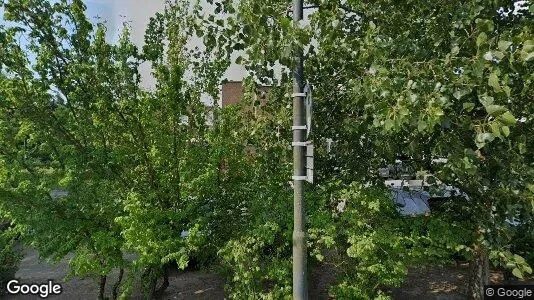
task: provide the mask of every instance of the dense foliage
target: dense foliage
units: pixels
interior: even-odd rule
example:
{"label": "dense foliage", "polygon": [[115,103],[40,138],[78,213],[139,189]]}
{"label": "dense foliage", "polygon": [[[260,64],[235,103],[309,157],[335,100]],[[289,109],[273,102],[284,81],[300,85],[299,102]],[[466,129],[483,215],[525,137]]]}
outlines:
{"label": "dense foliage", "polygon": [[[132,44],[127,24],[116,44],[107,43],[104,23],[92,24],[86,17],[82,0],[66,1],[13,0],[0,2],[7,24],[0,27],[0,212],[17,226],[23,240],[37,249],[41,257],[58,260],[73,252],[71,276],[89,276],[99,280],[102,299],[110,270],[121,269],[119,282],[114,284],[113,298],[131,293],[135,276],[141,276],[147,297],[157,297],[168,285],[169,266],[175,262],[184,269],[193,257],[203,265],[218,266],[227,279],[227,292],[231,298],[281,299],[291,297],[291,119],[289,74],[295,50],[304,50],[306,79],[314,86],[314,126],[311,138],[316,146],[316,184],[306,187],[309,266],[335,265],[336,279],[331,283],[330,294],[339,299],[387,298],[387,290],[402,283],[409,267],[419,263],[446,263],[455,254],[469,259],[473,266],[472,296],[480,297],[481,284],[487,283],[489,261],[520,278],[532,273],[533,256],[534,172],[533,137],[534,107],[534,4],[514,15],[509,1],[452,1],[445,3],[406,1],[401,6],[387,0],[370,3],[354,1],[310,1],[309,23],[294,24],[290,17],[290,0],[208,1],[216,14],[205,14],[199,5],[182,1],[168,1],[165,9],[150,19],[142,49]],[[461,191],[434,209],[430,216],[400,217],[377,169],[402,159],[411,170],[429,173]],[[245,98],[240,104],[221,109],[203,104],[203,94],[215,97],[222,75],[234,56],[251,74],[245,84]],[[141,63],[150,63],[157,86],[152,90],[141,90],[138,68]],[[257,82],[272,83],[266,100],[261,98]],[[195,36],[203,39],[205,50],[192,48],[187,44]],[[436,158],[447,159],[445,164],[432,163]],[[333,140],[333,148],[324,147],[326,140]],[[130,278],[122,283],[124,269]]]}
{"label": "dense foliage", "polygon": [[[3,27],[0,36],[2,40],[0,89],[2,126],[2,187],[1,209],[23,229],[23,238],[38,250],[42,258],[60,259],[72,252],[76,255],[70,262],[72,276],[91,276],[100,280],[102,299],[107,275],[112,269],[129,267],[131,263],[124,258],[124,252],[134,252],[137,256],[130,269],[145,273],[148,293],[156,294],[156,279],[166,271],[164,265],[173,259],[182,267],[186,266],[190,252],[195,250],[202,238],[199,227],[205,224],[203,206],[209,194],[205,188],[213,181],[217,168],[213,161],[204,159],[209,148],[205,147],[207,109],[200,101],[200,92],[195,83],[186,83],[184,73],[190,68],[184,47],[187,31],[182,28],[187,20],[178,17],[186,7],[177,5],[154,17],[146,34],[147,44],[141,53],[130,41],[129,30],[125,27],[118,43],[112,46],[105,39],[106,27],[102,24],[93,25],[85,18],[83,1],[9,1],[3,5],[5,19],[17,25]],[[152,63],[158,85],[155,91],[141,91],[137,67],[145,60]],[[187,238],[181,238],[181,231],[190,231]],[[28,39],[28,44],[19,44],[19,38]],[[161,47],[164,40],[168,42],[168,48]],[[162,291],[168,282],[164,281]]]}
{"label": "dense foliage", "polygon": [[[433,252],[432,245],[441,241],[456,240],[447,247],[451,255],[458,251],[473,262],[472,292],[475,297],[481,297],[481,286],[488,282],[488,260],[509,269],[516,277],[533,272],[520,254],[529,257],[531,252],[519,246],[530,238],[521,230],[531,225],[533,209],[533,176],[532,145],[527,138],[532,135],[533,109],[533,5],[501,1],[453,1],[445,4],[415,1],[395,5],[390,1],[368,2],[348,1],[309,1],[309,22],[293,24],[290,18],[290,1],[242,1],[234,8],[229,8],[229,0],[214,4],[233,16],[228,20],[214,20],[213,26],[222,22],[227,29],[223,39],[236,50],[243,50],[238,60],[260,81],[271,81],[277,64],[291,68],[293,50],[302,49],[305,53],[307,78],[314,86],[316,124],[313,139],[317,145],[330,138],[336,143],[331,154],[318,156],[318,186],[326,185],[337,177],[342,187],[353,182],[381,186],[376,169],[400,158],[413,170],[430,172],[447,184],[460,189],[462,197],[456,197],[457,212],[463,215],[449,228],[451,214],[434,214],[430,220],[440,228],[441,234],[425,241],[428,251]],[[375,294],[379,290],[367,291],[359,285],[362,279],[358,278],[345,285],[347,293],[352,289],[365,298]],[[413,222],[411,231],[415,237],[427,234]],[[409,249],[403,247],[388,251],[390,257]],[[447,158],[446,164],[433,164],[432,159]],[[288,77],[282,68],[282,83]],[[350,226],[337,229],[352,232]],[[471,229],[470,234],[465,234],[464,229]]]}
{"label": "dense foliage", "polygon": [[17,234],[15,230],[6,228],[0,228],[0,295],[4,295],[6,292],[6,286],[9,281],[15,278],[15,275],[18,269],[22,255],[15,248],[16,238]]}

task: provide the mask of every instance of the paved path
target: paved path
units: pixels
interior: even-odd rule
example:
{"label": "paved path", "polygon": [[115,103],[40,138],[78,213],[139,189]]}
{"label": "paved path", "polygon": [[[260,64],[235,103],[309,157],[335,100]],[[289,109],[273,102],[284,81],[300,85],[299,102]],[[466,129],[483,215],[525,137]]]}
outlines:
{"label": "paved path", "polygon": [[[67,282],[63,280],[67,273],[69,256],[57,264],[39,261],[37,252],[33,250],[25,250],[23,259],[16,275],[20,279],[22,283],[46,283],[51,280],[62,285],[63,294],[48,297],[47,299],[62,300],[69,300],[73,299],[86,300],[84,299],[92,300],[97,299],[98,291],[98,285],[93,279],[74,279]],[[177,274],[170,277],[170,285],[162,299],[224,299],[224,282],[219,276],[201,271],[191,271],[180,274]],[[106,292],[108,296],[111,295],[111,287],[118,277],[118,271],[116,270],[108,276],[108,282]],[[26,295],[24,296],[13,296],[3,297],[3,299],[13,300],[24,299],[42,299],[35,296]],[[141,299],[139,293],[135,293],[130,299]]]}

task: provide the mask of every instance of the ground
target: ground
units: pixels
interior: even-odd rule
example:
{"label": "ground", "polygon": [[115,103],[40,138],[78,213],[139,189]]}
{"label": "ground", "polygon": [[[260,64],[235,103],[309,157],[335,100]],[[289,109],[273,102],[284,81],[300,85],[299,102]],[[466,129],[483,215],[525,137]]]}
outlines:
{"label": "ground", "polygon": [[[45,262],[39,261],[37,253],[32,250],[26,250],[16,277],[21,279],[21,282],[30,283],[46,283],[49,278],[62,285],[63,291],[61,295],[47,298],[57,300],[70,300],[74,299],[85,300],[96,300],[98,293],[98,284],[94,281],[90,279],[75,279],[65,282],[63,279],[67,273],[67,260],[64,260],[58,264],[53,264]],[[225,295],[224,290],[224,282],[222,278],[215,274],[199,271],[189,271],[182,273],[177,273],[170,277],[170,285],[165,294],[163,299],[224,299]],[[118,270],[109,275],[107,294],[110,295],[110,288],[116,280],[118,276]],[[34,296],[15,296],[1,298],[6,300],[33,299],[39,299]],[[142,297],[138,294],[129,299],[139,299]]]}
{"label": "ground", "polygon": [[[457,266],[443,267],[431,267],[411,269],[405,284],[401,287],[392,290],[393,299],[422,299],[447,300],[466,299],[466,287],[469,270],[466,264]],[[16,275],[22,282],[31,283],[43,283],[50,279],[62,285],[63,293],[59,296],[55,296],[47,299],[86,299],[95,300],[98,293],[97,283],[89,279],[76,279],[65,282],[61,279],[66,275],[67,265],[67,260],[54,264],[39,261],[37,254],[34,250],[26,250],[19,270]],[[175,272],[170,278],[170,285],[165,294],[164,299],[225,299],[224,280],[219,276],[210,272],[200,271],[188,271],[186,272]],[[333,279],[333,268],[322,265],[315,267],[310,273],[310,299],[328,299],[326,288]],[[494,271],[491,280],[493,284],[503,283],[503,277],[500,272]],[[37,299],[36,297],[24,296],[3,298],[8,300],[29,299]],[[112,285],[119,273],[115,271],[110,277],[108,287]],[[137,299],[141,298],[139,294],[132,296],[131,299]],[[528,284],[534,284],[534,281],[529,281]]]}

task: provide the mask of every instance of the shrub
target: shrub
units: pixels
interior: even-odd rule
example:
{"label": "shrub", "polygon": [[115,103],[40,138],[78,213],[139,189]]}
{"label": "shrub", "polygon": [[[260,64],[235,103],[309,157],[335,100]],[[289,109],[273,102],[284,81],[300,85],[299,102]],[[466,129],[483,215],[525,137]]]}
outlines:
{"label": "shrub", "polygon": [[252,230],[249,234],[237,239],[229,241],[219,252],[224,267],[228,277],[230,278],[226,287],[231,298],[236,299],[248,299],[252,298],[259,299],[291,299],[291,271],[290,248],[288,232],[284,232],[278,225],[272,222],[267,223]]}
{"label": "shrub", "polygon": [[2,231],[0,234],[0,295],[4,295],[6,291],[5,288],[8,281],[14,279],[16,273],[19,267],[19,264],[23,256],[14,249],[14,245],[15,239],[11,231]]}

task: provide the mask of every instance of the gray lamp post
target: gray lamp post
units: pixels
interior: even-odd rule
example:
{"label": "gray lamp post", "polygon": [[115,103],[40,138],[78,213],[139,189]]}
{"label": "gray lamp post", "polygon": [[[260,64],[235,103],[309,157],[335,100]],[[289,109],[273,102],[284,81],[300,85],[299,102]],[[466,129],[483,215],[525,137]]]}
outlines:
{"label": "gray lamp post", "polygon": [[[307,131],[305,116],[305,99],[306,95],[303,91],[303,52],[301,47],[297,47],[294,51],[296,62],[293,72],[293,124],[292,128],[293,132],[293,153],[294,169],[293,176],[294,198],[294,218],[293,241],[293,299],[298,300],[305,300],[308,298],[307,291],[307,256],[306,243],[305,220],[304,189],[304,183],[307,179],[305,165],[305,152],[307,144],[305,140]],[[303,17],[303,0],[293,0],[293,20],[295,25],[299,25]]]}

